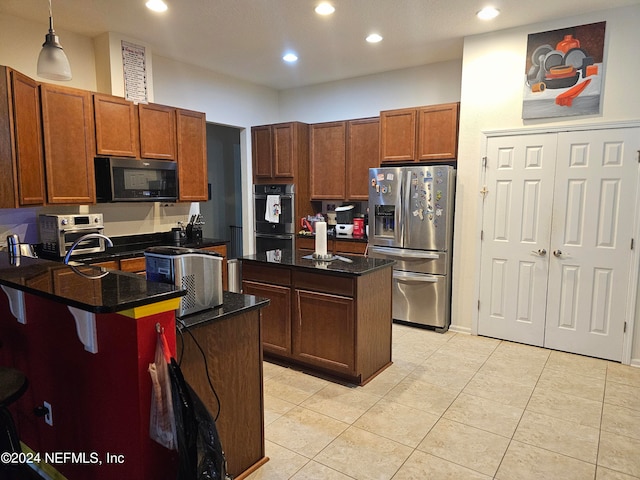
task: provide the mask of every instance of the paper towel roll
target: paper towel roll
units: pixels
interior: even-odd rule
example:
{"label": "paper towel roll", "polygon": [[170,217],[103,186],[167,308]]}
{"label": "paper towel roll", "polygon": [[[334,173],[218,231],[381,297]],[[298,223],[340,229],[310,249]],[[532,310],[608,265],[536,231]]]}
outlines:
{"label": "paper towel roll", "polygon": [[326,222],[315,222],[314,226],[315,228],[315,253],[319,256],[323,256],[327,254],[327,226]]}

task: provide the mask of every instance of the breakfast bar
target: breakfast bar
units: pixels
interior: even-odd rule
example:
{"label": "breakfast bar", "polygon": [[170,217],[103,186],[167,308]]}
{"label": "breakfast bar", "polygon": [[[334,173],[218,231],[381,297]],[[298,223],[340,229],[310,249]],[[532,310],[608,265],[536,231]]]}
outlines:
{"label": "breakfast bar", "polygon": [[[176,478],[178,454],[151,440],[149,433],[151,393],[151,380],[147,369],[154,359],[157,340],[156,324],[164,329],[172,357],[183,358],[182,373],[214,415],[218,409],[221,414],[217,422],[231,473],[238,478],[265,462],[262,403],[262,352],[260,346],[260,309],[269,303],[266,299],[225,292],[223,305],[180,319],[174,314],[185,291],[168,284],[151,282],[136,274],[85,265],[73,266],[47,260],[3,254],[0,258],[0,351],[0,365],[12,367],[24,373],[29,383],[28,389],[11,407],[24,452],[39,454],[42,462],[37,466],[52,478],[82,479],[145,478]],[[197,343],[206,348],[208,365],[219,397],[219,405],[213,401],[204,369],[205,362],[195,347]],[[44,455],[52,452],[67,452],[46,462]],[[176,331],[182,334],[176,348]]]}

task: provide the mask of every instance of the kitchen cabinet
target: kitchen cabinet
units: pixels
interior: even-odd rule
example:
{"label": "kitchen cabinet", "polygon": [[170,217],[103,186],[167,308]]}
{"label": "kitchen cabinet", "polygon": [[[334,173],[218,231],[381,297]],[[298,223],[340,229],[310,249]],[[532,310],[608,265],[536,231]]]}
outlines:
{"label": "kitchen cabinet", "polygon": [[187,110],[179,109],[176,111],[177,155],[179,201],[194,202],[208,200],[207,159],[206,134],[206,119],[204,113]]}
{"label": "kitchen cabinet", "polygon": [[379,165],[380,151],[380,122],[379,117],[348,121],[347,131],[346,177],[346,201],[368,201],[368,188],[369,168],[374,168]]}
{"label": "kitchen cabinet", "polygon": [[119,270],[138,274],[146,276],[146,265],[145,256],[140,256],[142,257],[124,258],[119,260]]}
{"label": "kitchen cabinet", "polygon": [[172,107],[151,103],[149,104],[139,104],[138,107],[140,147],[140,157],[145,158],[176,161],[176,109]]}
{"label": "kitchen cabinet", "polygon": [[347,121],[314,124],[310,126],[310,194],[311,200],[323,200],[342,199],[346,198],[346,143]]}
{"label": "kitchen cabinet", "polygon": [[140,152],[138,126],[138,116],[136,106],[131,102],[121,97],[94,93],[93,102],[95,121],[96,151],[98,155],[138,158]]}
{"label": "kitchen cabinet", "polygon": [[330,122],[311,125],[310,130],[310,166],[311,172],[310,179],[311,183],[310,192],[311,200],[341,200],[364,201],[368,200],[368,169],[377,167],[379,163],[379,117],[335,122]]}
{"label": "kitchen cabinet", "polygon": [[270,299],[270,304],[262,310],[263,334],[263,347],[265,352],[288,356],[292,353],[291,344],[291,274],[290,269],[274,267],[267,267],[260,265],[253,265],[245,272],[243,263],[243,280],[242,285],[243,293]]}
{"label": "kitchen cabinet", "polygon": [[278,265],[268,261],[265,254],[242,258],[243,293],[269,298],[272,302],[263,312],[263,345],[265,356],[308,370],[362,385],[391,363],[391,301],[392,263],[377,265],[373,259],[351,257],[352,263],[333,262],[323,270],[314,261],[304,259],[302,253],[285,254]]}
{"label": "kitchen cabinet", "polygon": [[95,154],[92,97],[90,92],[78,89],[43,83],[40,87],[46,175],[47,204],[91,204],[95,202],[94,158]]}
{"label": "kitchen cabinet", "polygon": [[308,125],[298,122],[276,124],[252,127],[252,148],[253,166],[255,183],[291,183],[300,169],[299,165],[308,162]]}
{"label": "kitchen cabinet", "polygon": [[291,291],[290,287],[270,284],[252,281],[245,281],[243,284],[243,293],[263,298],[269,298],[270,302],[269,306],[265,307],[262,312],[263,334],[262,342],[264,351],[271,353],[285,355],[290,355],[292,351],[291,326]]}
{"label": "kitchen cabinet", "polygon": [[423,162],[445,160],[455,160],[457,156],[459,103],[445,104],[386,111],[380,112],[380,163]]}
{"label": "kitchen cabinet", "polygon": [[[365,256],[367,247],[367,241],[359,241],[347,240],[336,238],[327,238],[327,253],[357,255]],[[298,236],[296,239],[296,246],[298,250],[303,252],[306,254],[315,252],[315,237],[311,236],[306,237]]]}
{"label": "kitchen cabinet", "polygon": [[349,375],[355,373],[355,332],[354,299],[349,297],[312,291],[296,288],[295,293],[296,298],[294,304],[295,318],[293,323],[294,355],[312,365]]}
{"label": "kitchen cabinet", "polygon": [[45,178],[39,91],[38,82],[16,71],[6,67],[0,67],[0,168],[4,174],[0,176],[0,208],[14,208],[20,206],[41,205],[45,203]]}
{"label": "kitchen cabinet", "polygon": [[293,184],[295,193],[295,209],[294,214],[296,219],[313,213],[309,199],[309,125],[299,122],[291,122],[278,124],[257,126],[252,127],[252,155],[254,184]]}

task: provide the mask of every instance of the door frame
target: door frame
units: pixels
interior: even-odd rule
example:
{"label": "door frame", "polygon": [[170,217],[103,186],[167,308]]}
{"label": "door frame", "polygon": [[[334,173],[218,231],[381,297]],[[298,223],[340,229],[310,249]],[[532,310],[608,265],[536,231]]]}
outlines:
{"label": "door frame", "polygon": [[[486,184],[486,170],[482,167],[487,154],[489,138],[538,134],[584,131],[629,128],[640,128],[640,121],[624,121],[576,125],[548,126],[544,127],[481,131],[482,139],[482,155],[478,163],[480,184],[479,185],[477,227],[475,269],[475,297],[470,300],[473,302],[471,331],[472,335],[478,335],[479,310],[478,305],[480,297],[480,272],[482,253],[482,243],[481,234],[484,218],[484,199],[482,192]],[[640,221],[637,216],[640,211],[640,167],[636,179],[637,191],[633,217],[634,221],[633,229],[634,247],[631,251],[631,276],[628,289],[629,293],[626,307],[627,317],[627,327],[623,337],[622,356],[621,363],[627,365],[631,364],[631,357],[636,328],[640,328],[640,319],[637,318],[640,312],[640,308],[637,309],[640,267]],[[640,359],[636,359],[637,363],[640,367]]]}

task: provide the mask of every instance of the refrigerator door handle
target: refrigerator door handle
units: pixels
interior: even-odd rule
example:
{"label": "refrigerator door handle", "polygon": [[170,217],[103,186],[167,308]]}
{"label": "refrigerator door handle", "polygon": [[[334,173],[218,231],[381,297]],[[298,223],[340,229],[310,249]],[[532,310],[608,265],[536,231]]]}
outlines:
{"label": "refrigerator door handle", "polygon": [[395,280],[407,282],[430,283],[437,283],[440,277],[432,275],[421,274],[409,273],[411,272],[393,271],[393,279]]}
{"label": "refrigerator door handle", "polygon": [[440,258],[442,254],[438,253],[421,251],[408,251],[406,250],[400,251],[396,249],[388,247],[370,247],[370,251],[386,255],[390,257],[393,257],[405,259],[432,259],[436,260]]}

